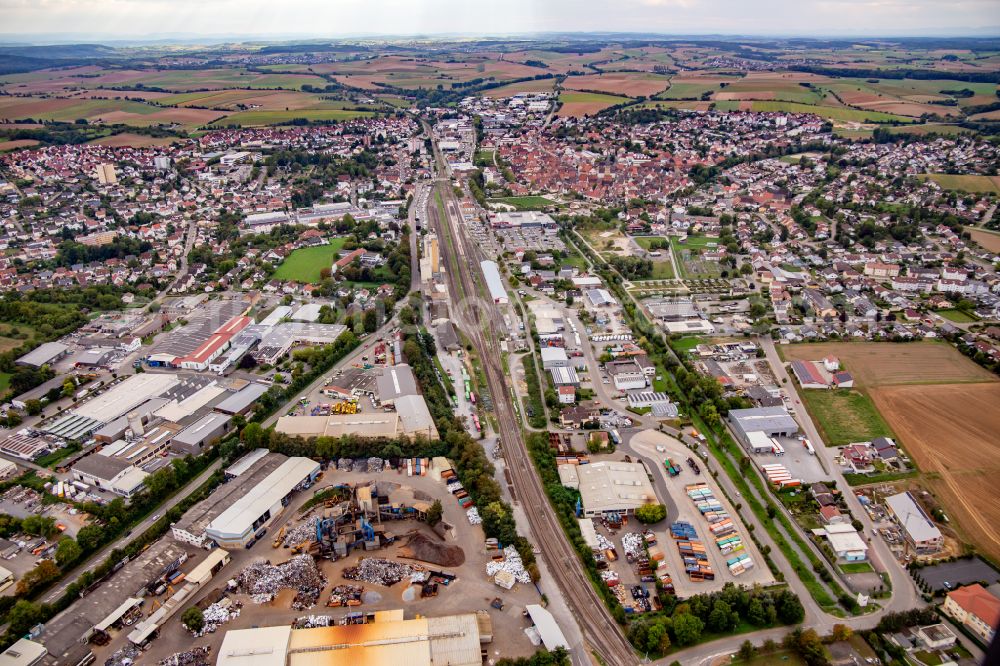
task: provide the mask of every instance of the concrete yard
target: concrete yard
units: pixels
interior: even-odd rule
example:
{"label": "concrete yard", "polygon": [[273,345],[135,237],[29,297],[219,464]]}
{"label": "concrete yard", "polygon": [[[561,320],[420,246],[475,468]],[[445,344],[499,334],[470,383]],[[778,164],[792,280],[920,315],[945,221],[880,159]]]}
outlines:
{"label": "concrete yard", "polygon": [[[673,579],[677,595],[681,597],[721,589],[726,582],[733,582],[739,585],[770,584],[774,582],[773,576],[737,513],[710,474],[706,472],[704,463],[699,460],[703,473],[696,476],[683,462],[694,453],[676,439],[656,430],[644,430],[632,436],[630,442],[631,449],[642,456],[647,466],[653,468],[654,485],[661,500],[668,508],[667,520],[652,526],[665,557],[664,562]],[[738,528],[737,533],[743,538],[744,552],[750,555],[755,566],[739,576],[732,575],[726,565],[727,556],[722,554],[715,544],[706,522],[684,490],[686,485],[701,482],[706,483]],[[681,558],[669,532],[670,523],[681,520],[691,523],[703,543],[716,576],[714,581],[692,582],[684,572]],[[669,456],[680,463],[684,470],[676,477],[669,477],[663,467],[663,459]]]}
{"label": "concrete yard", "polygon": [[[340,561],[318,560],[328,581],[315,607],[304,611],[291,610],[290,605],[293,595],[285,591],[268,604],[256,605],[248,595],[229,593],[229,597],[244,602],[240,616],[222,627],[218,632],[195,639],[181,626],[179,614],[169,620],[144,657],[151,664],[175,652],[209,644],[216,655],[226,630],[286,624],[306,615],[326,615],[340,619],[348,613],[403,608],[408,618],[416,614],[434,616],[488,609],[493,622],[495,639],[489,649],[497,657],[529,656],[536,649],[522,631],[530,624],[522,615],[525,604],[539,603],[540,597],[534,586],[520,584],[510,591],[502,590],[486,577],[485,566],[488,559],[482,527],[470,525],[464,512],[442,483],[429,476],[409,477],[389,469],[380,474],[338,471],[331,466],[313,493],[342,483],[353,484],[375,481],[380,484],[400,484],[394,494],[427,500],[440,499],[444,510],[444,521],[455,527],[444,543],[461,546],[465,554],[465,562],[457,567],[444,567],[397,557],[399,549],[407,540],[403,536],[414,529],[438,539],[424,523],[411,520],[384,523],[397,538],[396,543],[384,549],[369,552],[355,551]],[[453,574],[458,577],[449,586],[441,586],[437,597],[422,599],[404,593],[408,585],[404,581],[390,587],[346,580],[341,575],[345,568],[355,565],[361,555],[423,565],[432,570]],[[193,601],[197,602],[207,591],[222,586],[255,558],[267,558],[276,564],[292,557],[290,549],[272,547],[272,538],[283,525],[289,528],[315,519],[318,509],[314,509],[303,519],[299,509],[313,492],[295,494],[289,506],[268,531],[268,535],[250,549],[232,552],[232,560]],[[326,608],[332,587],[343,584],[357,584],[365,587],[366,597],[363,605],[354,607]],[[121,642],[115,641],[98,653],[99,661],[107,657]],[[490,601],[499,596],[504,602],[503,610],[490,609]]]}

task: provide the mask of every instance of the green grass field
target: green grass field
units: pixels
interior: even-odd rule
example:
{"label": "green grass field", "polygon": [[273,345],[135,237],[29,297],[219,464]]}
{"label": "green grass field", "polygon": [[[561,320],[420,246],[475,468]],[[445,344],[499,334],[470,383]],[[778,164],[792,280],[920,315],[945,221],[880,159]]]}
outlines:
{"label": "green grass field", "polygon": [[742,660],[734,660],[727,662],[733,666],[805,666],[806,662],[799,656],[793,652],[789,651],[780,651],[767,655],[760,655],[753,657],[750,661]]}
{"label": "green grass field", "polygon": [[542,196],[520,196],[518,197],[507,197],[492,199],[489,200],[490,203],[497,203],[510,205],[515,207],[517,211],[530,210],[538,210],[550,206],[556,205],[556,202]]}
{"label": "green grass field", "polygon": [[633,238],[638,245],[645,250],[649,251],[652,244],[654,240],[658,240],[667,241],[667,237],[657,236],[638,236]]}
{"label": "green grass field", "polygon": [[696,346],[705,342],[704,338],[696,336],[689,336],[680,338],[671,342],[672,347],[680,351],[691,352]]}
{"label": "green grass field", "polygon": [[923,174],[921,178],[929,178],[945,189],[979,193],[1000,193],[1000,177],[977,175],[937,174]]}
{"label": "green grass field", "polygon": [[867,562],[846,562],[838,565],[841,571],[846,574],[850,574],[869,573],[874,571],[871,565]]}
{"label": "green grass field", "polygon": [[347,239],[341,238],[331,239],[330,245],[303,248],[293,251],[278,268],[272,278],[279,280],[292,280],[303,283],[314,283],[320,280],[321,269],[331,267],[335,258]]}
{"label": "green grass field", "polygon": [[803,390],[799,391],[827,446],[842,446],[855,442],[870,441],[878,436],[895,437],[891,429],[879,413],[868,395],[854,389],[840,389],[836,390]]}
{"label": "green grass field", "polygon": [[212,125],[263,126],[287,122],[297,119],[305,119],[309,121],[339,121],[352,120],[358,118],[376,116],[376,112],[336,109],[304,109],[292,111],[249,111],[237,113],[215,121]]}
{"label": "green grass field", "polygon": [[654,99],[675,100],[697,100],[701,98],[704,93],[720,91],[720,84],[712,82],[698,83],[690,82],[682,82],[680,83],[671,83],[668,89],[656,95]]}
{"label": "green grass field", "polygon": [[9,373],[0,373],[0,395],[4,394],[8,389],[10,385],[10,381],[13,375]]}
{"label": "green grass field", "polygon": [[943,310],[936,310],[935,313],[955,323],[970,323],[978,321],[976,317],[960,310],[954,309],[947,309]]}

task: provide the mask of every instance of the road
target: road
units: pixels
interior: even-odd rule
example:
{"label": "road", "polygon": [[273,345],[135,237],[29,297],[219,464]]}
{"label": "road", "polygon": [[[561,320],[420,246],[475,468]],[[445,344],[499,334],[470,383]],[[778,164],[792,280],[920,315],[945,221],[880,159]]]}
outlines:
{"label": "road", "polygon": [[218,458],[197,477],[177,492],[168,500],[157,508],[156,513],[149,516],[136,525],[127,533],[92,556],[86,561],[75,568],[55,587],[49,590],[43,600],[46,603],[52,603],[63,594],[66,590],[76,579],[79,574],[94,567],[109,557],[114,550],[124,548],[131,539],[132,534],[139,535],[148,529],[164,514],[182,501],[204,483],[217,470],[221,467],[222,461]]}
{"label": "road", "polygon": [[[523,510],[549,572],[578,622],[585,640],[607,665],[630,666],[638,661],[636,656],[621,630],[592,586],[573,547],[569,542],[550,505],[539,478],[530,460],[509,391],[509,380],[502,371],[499,343],[502,320],[495,304],[479,297],[478,285],[485,284],[479,264],[478,248],[464,237],[462,220],[450,183],[440,178],[437,189],[444,203],[445,215],[440,215],[435,201],[428,200],[427,212],[441,239],[453,317],[478,351],[492,396],[518,509]],[[578,664],[587,656],[576,648],[573,657]],[[435,153],[440,170],[445,170],[435,143]]]}

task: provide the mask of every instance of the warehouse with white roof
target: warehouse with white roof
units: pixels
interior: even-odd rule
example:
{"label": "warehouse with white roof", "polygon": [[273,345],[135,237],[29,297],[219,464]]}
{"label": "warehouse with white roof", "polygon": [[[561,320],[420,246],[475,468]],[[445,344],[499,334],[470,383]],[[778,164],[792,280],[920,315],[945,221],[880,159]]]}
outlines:
{"label": "warehouse with white roof", "polygon": [[287,504],[291,494],[302,482],[314,480],[320,469],[320,464],[306,457],[292,457],[284,462],[257,485],[250,489],[210,523],[205,531],[206,535],[222,547],[228,549],[245,547],[261,529],[265,528],[282,510]]}
{"label": "warehouse with white roof", "polygon": [[498,266],[495,261],[487,260],[481,261],[481,266],[491,298],[498,304],[504,304],[508,303],[508,297],[502,281]]}

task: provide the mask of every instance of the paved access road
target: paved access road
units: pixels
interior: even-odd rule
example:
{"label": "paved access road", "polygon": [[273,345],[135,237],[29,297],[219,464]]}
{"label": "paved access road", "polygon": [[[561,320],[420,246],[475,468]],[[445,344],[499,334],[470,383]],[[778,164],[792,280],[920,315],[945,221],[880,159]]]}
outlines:
{"label": "paved access road", "polygon": [[222,461],[217,459],[210,465],[197,477],[175,493],[172,497],[158,507],[154,513],[146,518],[114,542],[108,545],[72,570],[58,585],[48,591],[43,600],[46,603],[52,603],[62,595],[68,587],[76,580],[77,576],[103,562],[116,549],[124,548],[129,542],[133,533],[137,536],[149,528],[164,514],[182,501],[208,480],[213,473],[220,468]]}

